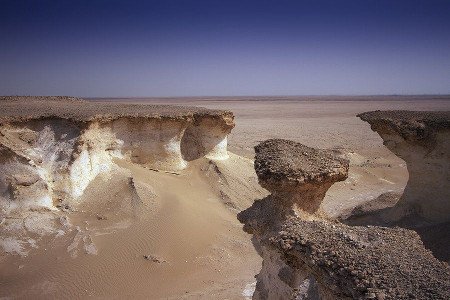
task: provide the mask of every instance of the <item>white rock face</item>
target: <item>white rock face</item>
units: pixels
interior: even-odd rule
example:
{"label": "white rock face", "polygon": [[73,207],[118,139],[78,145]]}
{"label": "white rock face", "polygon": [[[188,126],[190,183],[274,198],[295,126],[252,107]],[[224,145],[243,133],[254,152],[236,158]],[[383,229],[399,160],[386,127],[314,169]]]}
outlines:
{"label": "white rock face", "polygon": [[106,128],[97,123],[91,123],[78,139],[78,153],[74,156],[75,158],[69,168],[69,181],[70,189],[68,192],[72,198],[76,199],[82,195],[85,189],[96,176],[101,173],[110,171],[113,164],[113,157],[122,157],[120,150],[121,142],[117,140],[115,136],[108,127]]}
{"label": "white rock face", "polygon": [[110,128],[116,138],[121,144],[121,149],[122,155],[136,163],[148,165],[155,168],[162,169],[179,170],[184,169],[187,165],[182,156],[180,143],[188,123],[182,120],[144,119],[133,119],[123,118],[104,125]]}
{"label": "white rock face", "polygon": [[193,124],[188,127],[185,132],[181,144],[181,152],[185,160],[190,161],[204,156],[210,159],[217,160],[224,160],[229,158],[227,150],[227,137],[232,128],[221,125],[220,120],[212,118],[205,118],[198,122]]}
{"label": "white rock face", "polygon": [[227,150],[227,136],[225,136],[218,144],[214,146],[212,150],[207,154],[206,155],[207,158],[215,160],[225,160],[229,158],[229,156]]}
{"label": "white rock face", "polygon": [[66,179],[73,151],[80,132],[79,128],[66,121],[41,120],[43,121],[33,121],[18,125],[5,125],[0,128],[0,150],[1,154],[0,163],[0,188],[3,198],[7,199],[6,203],[2,200],[2,206],[6,211],[21,207],[35,208],[43,207],[49,209],[53,208],[52,198],[68,192],[71,188]]}
{"label": "white rock face", "polygon": [[261,253],[263,259],[262,266],[260,273],[256,275],[257,283],[257,287],[253,295],[253,299],[292,299],[293,294],[298,299],[331,299],[322,294],[312,272],[308,272],[307,267],[297,269],[293,269],[285,263],[281,257],[279,252],[273,249],[267,249],[263,245]]}
{"label": "white rock face", "polygon": [[204,157],[211,159],[227,159],[227,135],[233,126],[224,127],[220,120],[206,116],[197,121],[180,118],[120,118],[104,121],[78,122],[56,118],[43,119],[0,125],[0,210],[8,214],[14,211],[33,209],[54,209],[57,203],[64,200],[77,201],[93,179],[101,173],[110,172],[114,166],[114,158],[121,158],[153,168],[167,170],[180,170],[187,167],[188,161]]}

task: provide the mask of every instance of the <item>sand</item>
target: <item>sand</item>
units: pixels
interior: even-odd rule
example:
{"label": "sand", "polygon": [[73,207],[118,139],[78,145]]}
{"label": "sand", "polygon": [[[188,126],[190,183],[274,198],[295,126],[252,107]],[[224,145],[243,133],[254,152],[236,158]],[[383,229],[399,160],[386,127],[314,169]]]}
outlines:
{"label": "sand", "polygon": [[[158,172],[129,162],[116,160],[121,170],[113,174],[113,178],[98,178],[86,191],[83,197],[88,200],[69,215],[70,222],[82,230],[73,230],[61,237],[50,236],[43,239],[39,248],[30,250],[27,256],[21,257],[9,255],[1,256],[1,284],[0,295],[21,298],[43,299],[49,297],[72,299],[91,297],[154,299],[163,298],[177,298],[191,296],[208,298],[216,294],[233,298],[239,296],[247,283],[251,283],[259,266],[258,259],[248,238],[236,221],[236,210],[222,199],[215,170],[206,159],[201,159],[179,173]],[[233,155],[226,163],[218,163],[217,167],[221,174],[231,173],[227,168],[238,169],[247,164],[249,170],[252,166],[251,161]],[[132,174],[138,197],[137,202],[127,187],[127,172]],[[246,207],[253,201],[249,197],[231,205],[235,207]],[[105,196],[105,190],[99,187],[107,185],[106,180],[115,182],[107,187],[110,195]],[[88,242],[76,236],[88,236]]]}
{"label": "sand", "polygon": [[112,178],[98,177],[82,196],[89,200],[69,214],[72,229],[62,236],[51,235],[40,237],[36,234],[37,248],[28,249],[26,256],[4,254],[0,255],[0,297],[44,299],[52,298],[65,299],[95,298],[172,299],[188,298],[243,299],[251,294],[253,277],[261,268],[261,260],[251,244],[250,235],[245,234],[236,218],[237,212],[250,206],[253,200],[263,197],[268,193],[258,186],[252,163],[254,146],[260,141],[270,138],[284,138],[300,142],[308,146],[339,150],[350,159],[349,179],[335,184],[326,195],[323,209],[331,216],[337,216],[357,205],[386,193],[401,194],[408,178],[405,163],[383,146],[381,138],[355,115],[362,112],[379,109],[450,110],[450,98],[438,97],[426,100],[419,98],[362,98],[349,99],[328,97],[324,98],[245,99],[108,99],[112,101],[131,103],[172,104],[231,110],[235,115],[236,126],[229,137],[229,151],[233,153],[228,160],[211,162],[204,158],[194,161],[184,170],[173,172],[158,172],[126,161],[116,160],[118,167]]}

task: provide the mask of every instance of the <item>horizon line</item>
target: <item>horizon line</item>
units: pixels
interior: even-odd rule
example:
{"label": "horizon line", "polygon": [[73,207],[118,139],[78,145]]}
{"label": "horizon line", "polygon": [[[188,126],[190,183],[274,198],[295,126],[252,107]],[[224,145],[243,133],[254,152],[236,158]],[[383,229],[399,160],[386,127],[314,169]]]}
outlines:
{"label": "horizon line", "polygon": [[168,96],[86,96],[68,95],[69,94],[62,95],[50,94],[44,95],[32,94],[20,94],[0,95],[0,97],[16,96],[29,97],[73,97],[85,99],[162,99],[185,98],[253,98],[257,97],[264,98],[282,97],[284,98],[307,97],[432,97],[450,97],[450,92],[448,93],[443,93],[405,94],[300,94],[292,95],[294,94],[277,95],[273,94],[259,95],[191,95],[178,96],[176,95]]}

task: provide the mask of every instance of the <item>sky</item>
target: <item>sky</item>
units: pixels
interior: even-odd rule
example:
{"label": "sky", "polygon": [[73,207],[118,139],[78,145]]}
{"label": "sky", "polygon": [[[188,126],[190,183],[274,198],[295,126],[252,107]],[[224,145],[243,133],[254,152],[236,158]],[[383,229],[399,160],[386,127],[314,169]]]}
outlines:
{"label": "sky", "polygon": [[274,95],[337,95],[450,94],[450,1],[425,0],[419,1],[385,0],[335,0],[331,1],[281,0],[272,1],[220,0],[198,1],[176,0],[153,1],[115,0],[27,0],[0,0],[0,95],[67,95],[85,97],[205,96]]}

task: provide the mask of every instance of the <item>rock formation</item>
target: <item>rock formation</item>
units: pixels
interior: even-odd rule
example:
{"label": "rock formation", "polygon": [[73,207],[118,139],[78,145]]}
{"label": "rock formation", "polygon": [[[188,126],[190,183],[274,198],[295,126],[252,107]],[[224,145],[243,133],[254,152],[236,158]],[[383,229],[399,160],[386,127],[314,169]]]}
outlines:
{"label": "rock formation", "polygon": [[227,137],[234,125],[232,112],[190,107],[122,104],[112,103],[95,103],[68,97],[12,97],[0,97],[0,206],[5,213],[19,209],[54,209],[54,203],[63,199],[78,199],[89,184],[98,174],[111,170],[114,166],[114,158],[121,158],[156,169],[177,170],[185,168],[189,161],[202,157],[218,160],[227,158]]}
{"label": "rock formation", "polygon": [[294,213],[300,213],[309,215],[320,214],[320,204],[326,192],[334,182],[346,180],[349,166],[349,160],[340,157],[332,151],[315,149],[287,140],[268,140],[261,143],[255,147],[256,158],[255,159],[255,168],[260,185],[272,193],[272,195],[281,201],[285,202],[284,207],[288,207]]}
{"label": "rock formation", "polygon": [[396,111],[374,111],[357,115],[363,120],[369,123],[372,129],[381,136],[386,147],[406,162],[409,174],[409,180],[401,198],[395,207],[384,214],[385,221],[396,221],[407,215],[415,214],[432,223],[450,221],[450,111],[442,112]]}
{"label": "rock formation", "polygon": [[263,142],[256,147],[255,168],[260,184],[271,192],[270,196],[254,202],[252,206],[238,214],[238,218],[244,225],[244,231],[253,234],[252,240],[256,249],[263,259],[262,268],[257,277],[257,285],[252,299],[448,299],[450,295],[450,269],[448,265],[434,258],[430,251],[425,249],[418,235],[413,230],[367,226],[350,226],[328,219],[320,209],[320,205],[327,190],[334,182],[344,180],[347,176],[349,162],[338,154],[331,151],[313,149],[291,141],[277,139]]}

